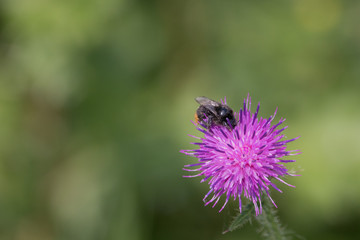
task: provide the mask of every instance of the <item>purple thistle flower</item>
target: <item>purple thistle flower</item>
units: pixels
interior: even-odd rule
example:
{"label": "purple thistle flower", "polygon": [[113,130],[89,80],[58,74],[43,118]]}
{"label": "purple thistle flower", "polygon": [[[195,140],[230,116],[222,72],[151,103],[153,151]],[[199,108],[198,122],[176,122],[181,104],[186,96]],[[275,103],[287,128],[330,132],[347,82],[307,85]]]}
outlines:
{"label": "purple thistle flower", "polygon": [[[189,135],[201,141],[192,144],[199,145],[199,149],[189,150],[181,150],[182,153],[198,158],[199,162],[195,164],[185,165],[184,171],[198,171],[198,174],[184,177],[192,177],[203,176],[202,182],[209,180],[210,191],[205,196],[203,200],[206,205],[213,203],[213,207],[217,204],[221,196],[225,195],[226,199],[219,212],[221,212],[231,197],[235,199],[239,197],[239,207],[241,213],[241,195],[253,202],[257,216],[262,212],[261,195],[266,194],[274,205],[277,207],[269,193],[269,185],[278,191],[283,192],[270,180],[275,179],[289,186],[294,187],[280,178],[287,175],[292,176],[298,176],[290,173],[283,164],[290,162],[294,162],[296,160],[283,160],[282,157],[300,154],[299,150],[288,151],[286,148],[288,143],[299,138],[299,137],[288,140],[282,140],[285,136],[281,134],[288,126],[278,129],[276,128],[286,120],[282,118],[277,124],[271,125],[277,111],[273,115],[266,119],[258,118],[260,102],[255,113],[251,113],[250,109],[251,105],[251,100],[248,95],[243,107],[239,113],[235,113],[237,123],[233,130],[228,127],[216,125],[212,126],[208,129],[197,126],[197,130],[203,133],[205,137],[201,138]],[[196,166],[195,170],[190,168]],[[211,193],[213,195],[208,200]]]}

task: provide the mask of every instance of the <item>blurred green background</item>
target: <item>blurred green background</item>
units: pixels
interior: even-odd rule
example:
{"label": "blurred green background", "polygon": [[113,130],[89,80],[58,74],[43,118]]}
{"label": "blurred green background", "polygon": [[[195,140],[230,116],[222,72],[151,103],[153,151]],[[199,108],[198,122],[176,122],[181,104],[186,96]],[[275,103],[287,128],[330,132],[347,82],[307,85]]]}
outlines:
{"label": "blurred green background", "polygon": [[192,140],[187,134],[199,135],[191,123],[197,105],[193,98],[201,94],[217,100],[227,95],[228,104],[237,111],[246,95],[250,93],[254,103],[261,102],[260,116],[269,117],[278,106],[278,118],[286,117],[287,137],[302,137],[289,145],[289,149],[301,149],[303,154],[296,157],[297,162],[288,164],[289,168],[302,171],[302,176],[288,179],[295,189],[279,183],[284,194],[273,193],[282,223],[307,239],[360,239],[360,108],[360,2],[333,0],[218,1],[160,0],[122,0],[1,0],[0,5],[0,239],[28,240],[67,239],[81,240],[104,239],[139,240],[156,239],[259,239],[255,224],[225,235],[221,234],[237,207],[235,203],[219,214],[219,208],[204,207],[202,199],[208,188],[207,183],[199,184],[200,178],[182,179],[182,166],[197,161],[179,153],[179,149],[188,149]]}

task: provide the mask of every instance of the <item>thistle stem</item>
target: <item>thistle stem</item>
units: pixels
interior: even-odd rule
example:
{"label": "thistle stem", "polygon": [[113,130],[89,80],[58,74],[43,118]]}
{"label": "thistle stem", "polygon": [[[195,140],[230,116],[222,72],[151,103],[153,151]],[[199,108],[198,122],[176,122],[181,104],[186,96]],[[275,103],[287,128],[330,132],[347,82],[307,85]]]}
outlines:
{"label": "thistle stem", "polygon": [[267,197],[263,197],[263,209],[262,214],[261,214],[255,218],[258,222],[260,225],[260,231],[265,239],[272,240],[285,240],[289,239],[289,237],[284,228],[281,224],[276,214],[276,210],[275,210],[273,205]]}

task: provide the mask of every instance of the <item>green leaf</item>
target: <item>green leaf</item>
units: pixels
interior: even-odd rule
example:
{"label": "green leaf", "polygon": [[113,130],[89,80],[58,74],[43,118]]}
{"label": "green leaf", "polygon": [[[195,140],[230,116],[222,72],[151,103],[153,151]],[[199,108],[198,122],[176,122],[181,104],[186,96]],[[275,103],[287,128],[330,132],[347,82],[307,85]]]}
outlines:
{"label": "green leaf", "polygon": [[248,222],[251,222],[251,219],[254,214],[254,206],[252,203],[248,203],[248,204],[244,206],[241,213],[240,213],[235,217],[234,218],[227,230],[224,231],[223,234],[233,231],[236,229],[240,228]]}

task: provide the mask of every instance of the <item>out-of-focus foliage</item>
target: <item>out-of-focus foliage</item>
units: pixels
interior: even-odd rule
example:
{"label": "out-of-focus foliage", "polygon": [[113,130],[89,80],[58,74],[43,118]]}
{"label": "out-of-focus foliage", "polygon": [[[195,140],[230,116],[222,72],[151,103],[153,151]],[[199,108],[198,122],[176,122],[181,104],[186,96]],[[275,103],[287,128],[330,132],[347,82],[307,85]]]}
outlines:
{"label": "out-of-focus foliage", "polygon": [[282,187],[284,194],[274,194],[282,223],[308,239],[358,239],[360,216],[360,149],[359,145],[360,127],[360,2],[335,0],[271,1],[184,1],[70,0],[1,0],[0,5],[0,239],[31,240],[54,239],[123,239],[129,240],[154,239],[258,239],[254,227],[220,235],[235,213],[236,204],[219,214],[217,210],[204,206],[201,200],[208,187],[194,179],[183,179],[182,165],[196,161],[178,153],[179,149],[189,148],[190,139],[187,134],[197,134],[190,122],[197,106],[193,98],[202,94],[217,100],[227,95],[229,105],[238,111],[243,98],[250,93],[254,102],[261,102],[260,116],[268,117],[278,105],[280,116],[287,118],[287,137],[302,136],[289,146],[304,151],[291,166],[303,176],[286,180],[298,188]]}

